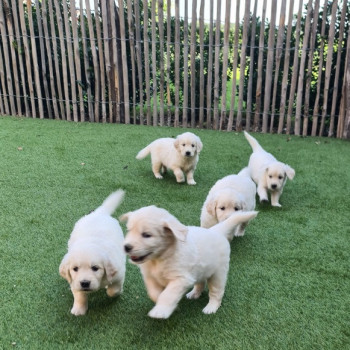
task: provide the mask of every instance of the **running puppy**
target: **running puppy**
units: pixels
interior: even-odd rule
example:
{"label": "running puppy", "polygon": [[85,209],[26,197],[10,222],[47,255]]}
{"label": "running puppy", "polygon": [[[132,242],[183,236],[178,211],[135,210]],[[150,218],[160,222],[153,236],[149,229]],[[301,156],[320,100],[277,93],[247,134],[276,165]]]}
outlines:
{"label": "running puppy", "polygon": [[248,167],[252,178],[257,185],[257,192],[261,202],[268,201],[268,190],[271,194],[271,205],[274,206],[281,207],[279,200],[288,176],[291,181],[295,175],[295,170],[288,165],[278,161],[273,155],[265,151],[260,145],[257,140],[246,132],[243,132],[245,136],[252,148],[253,152],[250,157]]}
{"label": "running puppy", "polygon": [[74,302],[71,313],[77,316],[85,314],[88,308],[88,294],[102,288],[106,288],[108,296],[112,297],[118,295],[122,292],[125,274],[125,262],[126,258],[123,247],[123,232],[117,220],[110,216],[120,204],[124,195],[124,191],[118,190],[110,195],[101,206],[91,213],[81,218],[75,225],[72,233],[68,242],[68,252],[64,257],[60,265],[59,270],[60,275],[67,280],[70,285],[72,293],[74,297]]}
{"label": "running puppy", "polygon": [[181,298],[189,288],[193,287],[192,291],[187,294],[187,298],[196,300],[200,296],[207,282],[209,290],[209,302],[202,312],[208,314],[215,313],[220,306],[224,291],[229,268],[230,250],[230,245],[227,238],[236,225],[247,222],[256,216],[257,212],[236,212],[226,220],[209,229],[191,226],[185,226],[167,211],[155,206],[149,206],[122,215],[120,219],[127,222],[127,234],[124,241],[124,247],[132,262],[139,265],[149,297],[156,304],[148,314],[152,318],[166,319],[172,314]]}
{"label": "running puppy", "polygon": [[176,139],[170,138],[162,138],[155,140],[137,154],[136,159],[144,159],[149,154],[151,154],[152,168],[154,175],[157,179],[163,179],[161,173],[165,173],[168,168],[174,172],[177,182],[180,183],[185,182],[185,174],[187,178],[187,184],[192,185],[196,184],[193,177],[196,166],[199,158],[199,154],[203,147],[202,143],[199,137],[190,132],[186,132],[176,137]]}
{"label": "running puppy", "polygon": [[[208,228],[228,218],[232,214],[237,211],[251,211],[255,209],[256,201],[256,186],[250,176],[248,168],[244,168],[236,175],[229,175],[217,181],[210,190],[204,203],[201,211],[200,224],[201,227]],[[244,223],[237,226],[228,239],[232,240],[233,236],[243,236],[244,234],[246,223]]]}

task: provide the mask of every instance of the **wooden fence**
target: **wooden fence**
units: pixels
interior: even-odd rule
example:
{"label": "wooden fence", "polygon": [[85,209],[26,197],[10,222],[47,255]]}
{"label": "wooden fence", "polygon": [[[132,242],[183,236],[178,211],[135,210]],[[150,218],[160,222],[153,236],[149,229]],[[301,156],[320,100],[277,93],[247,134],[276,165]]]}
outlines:
{"label": "wooden fence", "polygon": [[[0,0],[0,113],[38,118],[52,118],[72,121],[109,122],[207,128],[226,130],[249,130],[291,134],[350,138],[350,11],[348,1],[309,0],[306,4],[301,0],[271,0],[271,10],[267,13],[267,0],[192,0],[192,8],[188,7],[188,0],[155,0],[151,1],[111,0],[80,0],[74,1],[46,0],[18,1]],[[294,4],[298,1],[298,15],[293,14]],[[235,18],[231,18],[230,13],[235,6]],[[240,18],[241,8],[245,16]],[[222,7],[225,15],[221,18]]]}

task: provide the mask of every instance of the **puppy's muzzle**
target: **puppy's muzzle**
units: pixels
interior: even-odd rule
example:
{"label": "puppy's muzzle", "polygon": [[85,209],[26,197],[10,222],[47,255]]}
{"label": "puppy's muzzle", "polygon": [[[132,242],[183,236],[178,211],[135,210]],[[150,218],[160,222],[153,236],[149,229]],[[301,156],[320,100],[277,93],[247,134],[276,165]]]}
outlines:
{"label": "puppy's muzzle", "polygon": [[185,155],[188,157],[190,157],[192,155],[190,151],[186,151]]}
{"label": "puppy's muzzle", "polygon": [[271,187],[273,190],[277,189],[277,185],[276,184],[272,184]]}
{"label": "puppy's muzzle", "polygon": [[85,290],[91,289],[90,288],[90,281],[89,281],[84,280],[80,282],[81,288]]}

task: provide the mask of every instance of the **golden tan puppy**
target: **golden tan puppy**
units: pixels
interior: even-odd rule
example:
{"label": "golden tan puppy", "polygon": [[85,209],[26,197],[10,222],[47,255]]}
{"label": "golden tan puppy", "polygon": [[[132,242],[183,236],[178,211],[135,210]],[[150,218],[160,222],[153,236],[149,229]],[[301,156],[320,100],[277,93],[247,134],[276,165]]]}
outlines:
{"label": "golden tan puppy", "polygon": [[[256,201],[256,186],[250,176],[248,168],[244,168],[236,175],[229,175],[217,181],[210,190],[201,210],[200,225],[203,227],[208,228],[228,218],[233,213],[236,211],[251,211],[255,209]],[[244,234],[246,223],[237,226],[235,230],[229,238],[229,240],[232,240],[233,236],[243,236]]]}
{"label": "golden tan puppy", "polygon": [[184,225],[164,209],[153,206],[148,206],[121,216],[120,220],[127,220],[127,233],[124,243],[124,247],[132,262],[139,265],[149,297],[156,304],[149,313],[149,317],[166,319],[171,315],[180,300],[189,288],[193,287],[192,291],[187,294],[188,299],[199,299],[207,281],[209,292],[209,302],[203,310],[205,314],[215,313],[220,306],[224,291],[229,267],[230,251],[230,245],[227,238],[238,224],[248,221],[256,216],[258,212],[237,212],[222,222],[209,229]]}
{"label": "golden tan puppy", "polygon": [[136,157],[138,159],[142,159],[151,153],[152,169],[155,177],[159,179],[163,178],[161,174],[170,169],[174,172],[177,182],[181,183],[185,181],[185,173],[187,180],[187,184],[191,185],[195,185],[196,183],[193,176],[199,158],[199,154],[203,146],[199,137],[189,131],[177,136],[176,139],[170,138],[161,138],[154,141],[138,153]]}
{"label": "golden tan puppy", "polygon": [[122,201],[124,193],[121,189],[113,193],[104,201],[102,205],[93,212],[80,219],[75,225],[68,243],[68,251],[61,263],[59,269],[61,276],[65,278],[70,285],[74,298],[74,303],[70,313],[77,315],[84,315],[88,308],[88,293],[96,291],[102,288],[106,288],[107,294],[111,297],[119,295],[122,292],[125,274],[125,261],[126,259],[123,246],[123,233],[117,220],[111,217],[112,214]]}
{"label": "golden tan puppy", "polygon": [[279,200],[288,176],[291,181],[295,177],[295,170],[288,165],[278,161],[273,155],[265,151],[254,137],[245,132],[244,133],[245,136],[252,148],[253,152],[250,157],[248,167],[252,178],[257,185],[257,192],[261,202],[268,201],[268,190],[271,195],[271,205],[274,206],[281,207]]}

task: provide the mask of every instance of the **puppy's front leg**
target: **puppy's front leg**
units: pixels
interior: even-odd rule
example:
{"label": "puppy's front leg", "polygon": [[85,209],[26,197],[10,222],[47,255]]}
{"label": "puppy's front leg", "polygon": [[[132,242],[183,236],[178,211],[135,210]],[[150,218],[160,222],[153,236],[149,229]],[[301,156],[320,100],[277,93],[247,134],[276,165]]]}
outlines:
{"label": "puppy's front leg", "polygon": [[114,297],[119,295],[122,293],[123,289],[123,282],[121,281],[117,281],[109,285],[108,286],[106,291],[108,296],[110,297]]}
{"label": "puppy's front leg", "polygon": [[189,286],[185,281],[181,280],[176,280],[169,283],[162,293],[158,296],[157,302],[153,309],[147,314],[153,318],[166,319],[170,316],[175,309],[178,303],[184,294],[187,290]]}
{"label": "puppy's front leg", "polygon": [[257,190],[258,196],[259,194],[260,202],[268,202],[268,195],[267,190],[264,186],[258,185]]}
{"label": "puppy's front leg", "polygon": [[74,298],[74,302],[73,306],[71,310],[71,313],[77,316],[81,315],[85,315],[86,312],[88,308],[88,297],[86,293],[81,291],[72,290],[72,291]]}
{"label": "puppy's front leg", "polygon": [[176,168],[174,169],[173,170],[174,174],[176,177],[177,182],[180,183],[184,182],[185,180],[185,178],[183,172],[180,168]]}
{"label": "puppy's front leg", "polygon": [[281,207],[281,204],[279,204],[279,200],[281,193],[280,191],[273,191],[275,192],[271,192],[271,204],[272,206]]}
{"label": "puppy's front leg", "polygon": [[196,185],[196,183],[193,177],[194,175],[194,170],[190,170],[187,174],[187,184],[190,185]]}
{"label": "puppy's front leg", "polygon": [[165,289],[157,283],[153,278],[148,276],[149,277],[144,277],[144,281],[147,291],[148,295],[153,302],[156,303],[159,296],[162,292]]}

